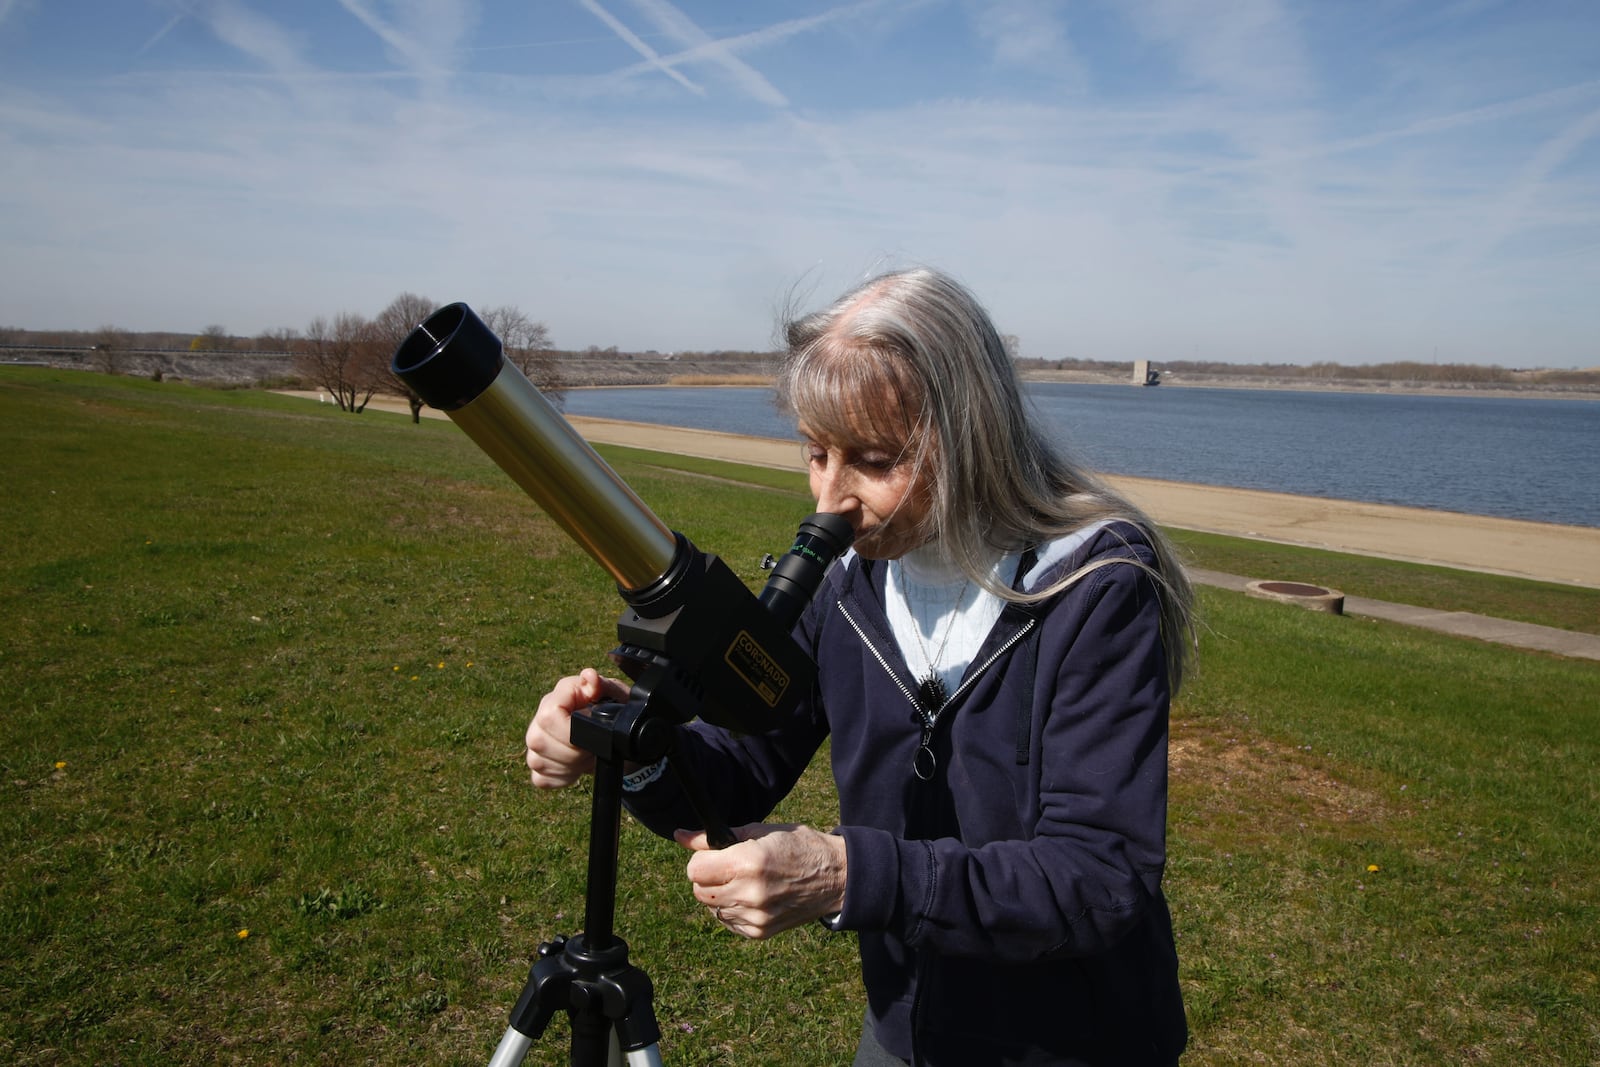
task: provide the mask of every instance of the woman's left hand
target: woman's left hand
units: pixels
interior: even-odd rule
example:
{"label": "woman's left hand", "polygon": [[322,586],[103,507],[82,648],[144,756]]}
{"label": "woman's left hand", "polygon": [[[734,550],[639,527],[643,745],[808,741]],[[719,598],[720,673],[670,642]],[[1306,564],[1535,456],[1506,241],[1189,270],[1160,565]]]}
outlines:
{"label": "woman's left hand", "polygon": [[737,829],[738,843],[721,850],[711,849],[703,832],[679,830],[674,835],[677,842],[694,852],[686,868],[696,896],[728,930],[758,941],[842,910],[847,862],[845,840],[840,836],[822,833],[806,826],[753,824]]}

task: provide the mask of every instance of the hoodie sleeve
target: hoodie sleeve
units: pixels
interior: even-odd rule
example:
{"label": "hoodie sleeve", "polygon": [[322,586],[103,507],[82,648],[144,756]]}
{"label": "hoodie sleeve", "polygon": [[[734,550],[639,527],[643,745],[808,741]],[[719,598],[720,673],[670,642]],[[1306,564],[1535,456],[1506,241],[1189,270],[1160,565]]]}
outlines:
{"label": "hoodie sleeve", "polygon": [[[670,837],[675,829],[702,829],[701,822],[680,785],[684,775],[699,780],[716,812],[732,827],[763,821],[800,778],[829,732],[814,685],[782,727],[760,736],[741,735],[698,721],[677,728],[675,747],[662,774],[645,776],[650,784],[624,794],[624,805],[639,821],[658,835]],[[836,565],[797,625],[794,638],[806,649],[812,649],[815,627],[836,594],[842,566]]]}
{"label": "hoodie sleeve", "polygon": [[[886,931],[915,946],[928,946],[947,954],[1020,961],[1104,952],[1142,922],[1159,888],[1165,853],[1169,695],[1155,584],[1141,568],[1119,561],[1090,572],[1056,602],[1043,620],[1033,694],[1033,759],[1037,759],[1037,803],[1020,838],[970,845],[954,838],[903,840],[884,830],[844,826],[850,868],[840,928]],[[1005,796],[994,795],[971,803],[1007,803]]]}
{"label": "hoodie sleeve", "polygon": [[736,735],[725,729],[698,722],[679,727],[675,750],[668,756],[665,771],[644,787],[624,795],[625,807],[644,825],[660,836],[670,837],[675,829],[702,829],[701,821],[681,787],[682,776],[692,776],[702,784],[714,809],[730,828],[762,821],[793,788],[827,733],[817,728],[803,707],[782,729],[758,737]]}

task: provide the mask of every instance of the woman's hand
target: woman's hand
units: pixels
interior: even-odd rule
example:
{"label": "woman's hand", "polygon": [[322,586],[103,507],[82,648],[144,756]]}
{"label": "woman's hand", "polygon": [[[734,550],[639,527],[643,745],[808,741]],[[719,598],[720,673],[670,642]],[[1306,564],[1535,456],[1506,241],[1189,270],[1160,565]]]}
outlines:
{"label": "woman's hand", "polygon": [[552,789],[569,786],[594,768],[594,755],[571,743],[571,716],[575,711],[602,702],[619,702],[627,700],[629,687],[621,681],[604,678],[594,669],[585,669],[577,676],[562,678],[541,700],[526,733],[526,760],[534,787]]}
{"label": "woman's hand", "polygon": [[678,830],[674,839],[694,853],[686,867],[696,899],[709,908],[725,928],[758,941],[842,910],[847,862],[845,839],[803,826],[752,824],[736,831],[739,842],[723,850],[711,850],[703,832]]}

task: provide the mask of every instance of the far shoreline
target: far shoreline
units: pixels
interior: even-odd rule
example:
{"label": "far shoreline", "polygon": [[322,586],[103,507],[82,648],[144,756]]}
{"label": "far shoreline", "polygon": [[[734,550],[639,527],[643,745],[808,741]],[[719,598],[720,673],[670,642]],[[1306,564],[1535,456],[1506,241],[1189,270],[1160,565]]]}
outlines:
{"label": "far shoreline", "polygon": [[[1600,589],[1600,528],[1533,521],[1102,473],[1102,477],[1160,524],[1187,530]],[[750,436],[571,414],[565,418],[588,442],[803,472],[798,441]]]}
{"label": "far shoreline", "polygon": [[[1123,493],[1161,525],[1207,533],[1600,589],[1600,527],[1578,526],[1153,479],[1101,473],[1103,479]],[[798,440],[759,437],[590,416],[562,416],[587,442],[799,472],[804,471]],[[405,399],[381,394],[366,405],[371,409],[410,416]],[[287,390],[283,394],[310,400],[326,397],[317,391]],[[424,406],[421,417],[447,420],[445,412]]]}
{"label": "far shoreline", "polygon": [[[1382,394],[1441,397],[1471,397],[1495,399],[1535,399],[1600,401],[1600,388],[1461,384],[1453,385],[1411,383],[1359,382],[1327,382],[1218,377],[1204,380],[1165,378],[1155,389],[1233,389],[1247,391],[1301,392],[1364,395]],[[655,382],[623,382],[564,385],[568,391],[655,388],[772,388],[775,379],[755,376],[682,375]],[[1120,378],[1075,372],[1028,372],[1019,376],[1025,384],[1056,384],[1140,388]]]}

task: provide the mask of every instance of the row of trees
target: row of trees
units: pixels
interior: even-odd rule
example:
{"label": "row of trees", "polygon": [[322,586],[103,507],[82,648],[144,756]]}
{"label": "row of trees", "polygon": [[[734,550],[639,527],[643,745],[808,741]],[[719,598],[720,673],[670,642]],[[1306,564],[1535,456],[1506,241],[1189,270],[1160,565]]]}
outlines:
{"label": "row of trees", "polygon": [[253,339],[230,335],[223,325],[213,324],[205,327],[200,333],[165,331],[135,331],[112,325],[102,326],[95,330],[34,330],[0,325],[0,346],[17,347],[75,349],[108,347],[126,350],[160,351],[229,352],[276,351],[278,342],[284,331],[269,331]]}
{"label": "row of trees", "polygon": [[[263,338],[279,350],[293,353],[297,374],[330,394],[342,410],[360,413],[378,392],[400,394],[407,399],[414,422],[419,421],[423,400],[390,370],[392,355],[413,329],[440,305],[426,298],[406,291],[372,319],[350,312],[312,319],[303,333],[285,330]],[[559,407],[565,394],[545,324],[534,321],[515,306],[508,305],[477,311],[488,327],[501,339],[507,359],[520,368],[548,399]]]}
{"label": "row of trees", "polygon": [[[1275,363],[1239,364],[1212,361],[1162,360],[1157,364],[1164,375],[1316,382],[1391,382],[1476,385],[1517,384],[1532,381],[1548,384],[1594,384],[1600,377],[1593,370],[1561,370],[1522,371],[1491,365],[1399,361],[1371,364],[1349,365],[1323,361],[1304,365]],[[1130,361],[1079,359],[1047,360],[1023,359],[1016,361],[1022,370],[1062,370],[1125,375]]]}
{"label": "row of trees", "polygon": [[[12,328],[0,329],[0,345],[39,350],[58,348],[90,353],[94,368],[109,374],[139,373],[159,379],[175,368],[176,352],[195,352],[291,355],[295,373],[303,382],[327,392],[344,411],[360,413],[378,392],[405,396],[414,421],[419,421],[423,400],[389,371],[392,355],[413,328],[440,306],[434,301],[409,291],[399,296],[373,318],[350,312],[313,318],[303,331],[290,328],[268,330],[249,341],[229,335],[222,325],[207,326],[200,334],[138,333],[110,325],[95,331],[29,331]],[[564,387],[545,323],[535,321],[513,304],[476,310],[487,326],[501,339],[506,355],[558,408],[564,397]]]}
{"label": "row of trees", "polygon": [[[0,345],[35,350],[92,350],[93,366],[106,373],[146,373],[158,378],[174,369],[174,352],[293,354],[297,375],[327,391],[346,411],[361,411],[377,392],[406,395],[415,418],[420,417],[421,400],[388,372],[388,360],[409,331],[438,305],[407,291],[372,319],[353,312],[313,319],[303,332],[291,329],[267,330],[253,338],[231,336],[221,325],[208,326],[200,333],[135,332],[109,326],[93,331],[36,331],[0,326]],[[1257,379],[1312,382],[1379,381],[1452,385],[1543,385],[1593,387],[1600,383],[1600,370],[1509,369],[1504,366],[1410,361],[1349,365],[1324,361],[1307,365],[1280,363],[1243,364],[1196,360],[1161,360],[1157,366],[1170,377]],[[776,353],[747,351],[620,352],[615,346],[571,351],[553,350],[546,326],[509,305],[478,312],[505,344],[507,356],[557,405],[565,392],[560,367],[581,368],[589,361],[658,361],[745,364],[771,363]],[[1004,335],[1005,348],[1022,371],[1082,371],[1122,378],[1129,368],[1129,360],[1018,358],[1018,338]]]}

